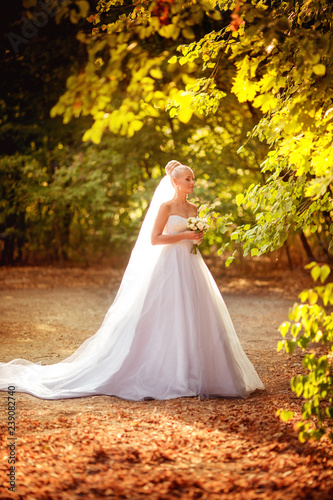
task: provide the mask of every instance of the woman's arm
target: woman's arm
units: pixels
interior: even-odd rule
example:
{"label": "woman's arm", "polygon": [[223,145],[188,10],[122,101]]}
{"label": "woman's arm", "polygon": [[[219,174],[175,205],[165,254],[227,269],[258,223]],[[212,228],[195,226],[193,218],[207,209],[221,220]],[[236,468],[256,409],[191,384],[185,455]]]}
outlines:
{"label": "woman's arm", "polygon": [[193,231],[187,230],[183,231],[183,232],[171,235],[164,235],[163,231],[168,219],[170,213],[170,209],[167,204],[162,204],[159,211],[155,221],[151,236],[151,243],[154,245],[175,243],[185,239],[192,240],[198,239],[198,243],[202,239],[203,233],[194,233]]}

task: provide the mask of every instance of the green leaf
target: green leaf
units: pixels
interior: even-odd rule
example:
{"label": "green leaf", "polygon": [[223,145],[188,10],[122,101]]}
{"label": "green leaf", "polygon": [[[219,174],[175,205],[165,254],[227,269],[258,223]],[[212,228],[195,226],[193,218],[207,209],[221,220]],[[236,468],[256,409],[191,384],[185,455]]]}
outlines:
{"label": "green leaf", "polygon": [[293,411],[289,411],[285,410],[286,411],[282,411],[279,416],[280,416],[280,419],[284,422],[286,422],[290,420],[294,417],[294,413]]}
{"label": "green leaf", "polygon": [[297,345],[295,339],[290,340],[286,341],[285,348],[286,348],[286,352],[292,354],[295,350]]}
{"label": "green leaf", "polygon": [[234,256],[229,256],[231,257],[228,257],[225,263],[226,268],[227,267],[232,263],[235,258]]}

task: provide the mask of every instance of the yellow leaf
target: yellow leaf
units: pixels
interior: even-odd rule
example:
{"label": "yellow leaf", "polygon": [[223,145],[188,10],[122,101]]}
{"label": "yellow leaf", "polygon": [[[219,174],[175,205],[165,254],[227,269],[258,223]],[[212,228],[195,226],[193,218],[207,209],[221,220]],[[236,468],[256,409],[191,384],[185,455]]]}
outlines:
{"label": "yellow leaf", "polygon": [[187,27],[183,29],[182,30],[182,34],[184,37],[184,38],[193,40],[194,38],[195,40],[195,35],[193,30],[191,28]]}
{"label": "yellow leaf", "polygon": [[329,266],[325,264],[321,267],[320,276],[321,283],[324,283],[327,278],[329,275],[331,271]]}
{"label": "yellow leaf", "polygon": [[261,88],[261,92],[265,93],[266,92],[275,87],[276,83],[277,76],[276,74],[276,70],[273,71],[265,74],[261,80],[260,79],[259,84]]}
{"label": "yellow leaf", "polygon": [[176,57],[178,56],[173,55],[175,56],[171,57],[172,58],[168,60],[169,65],[170,64],[174,64],[177,63],[178,58]]}
{"label": "yellow leaf", "polygon": [[285,422],[289,421],[294,416],[294,412],[292,411],[282,411],[280,414],[280,419]]}
{"label": "yellow leaf", "polygon": [[163,78],[163,74],[161,70],[158,68],[154,68],[150,70],[150,75],[155,79],[161,79]]}
{"label": "yellow leaf", "polygon": [[254,100],[253,103],[254,108],[255,107],[260,107],[260,108],[264,114],[265,113],[272,110],[276,108],[276,105],[278,100],[276,97],[269,93],[265,94],[258,95]]}
{"label": "yellow leaf", "polygon": [[102,134],[102,130],[98,129],[91,129],[90,139],[96,144],[99,144],[101,140]]}
{"label": "yellow leaf", "polygon": [[233,92],[237,95],[239,102],[253,101],[258,89],[258,85],[256,82],[252,82],[247,79],[245,80],[242,79],[237,76],[234,81],[234,84],[232,88],[232,92]]}
{"label": "yellow leaf", "polygon": [[245,196],[241,193],[240,193],[236,195],[236,202],[237,206],[239,206],[243,203],[244,197]]}
{"label": "yellow leaf", "polygon": [[177,109],[174,107],[170,109],[169,114],[171,118],[174,118],[177,114]]}
{"label": "yellow leaf", "polygon": [[315,336],[314,341],[315,343],[316,341],[316,343],[320,341],[323,336],[323,332],[320,330],[318,330]]}
{"label": "yellow leaf", "polygon": [[181,93],[178,93],[175,99],[179,104],[180,106],[185,108],[186,107],[190,106],[192,103],[192,97],[189,93],[183,92],[179,92]]}
{"label": "yellow leaf", "polygon": [[193,112],[190,107],[186,107],[188,108],[181,108],[178,113],[178,117],[177,115],[179,121],[186,124],[187,123],[189,122],[193,114]]}
{"label": "yellow leaf", "polygon": [[318,294],[312,290],[309,290],[309,302],[312,306],[313,305],[317,302],[318,298]]}
{"label": "yellow leaf", "polygon": [[317,64],[313,66],[313,72],[318,76],[324,76],[326,72],[326,68],[325,65],[321,64]]}
{"label": "yellow leaf", "polygon": [[143,124],[143,122],[139,120],[134,120],[130,122],[128,129],[128,134],[130,137],[134,135],[134,133],[142,128]]}
{"label": "yellow leaf", "polygon": [[162,37],[167,38],[173,38],[174,40],[177,39],[181,29],[173,24],[169,24],[167,25],[163,25],[159,28],[158,32]]}
{"label": "yellow leaf", "polygon": [[84,142],[90,140],[91,131],[89,128],[84,134],[82,139]]}
{"label": "yellow leaf", "polygon": [[142,121],[135,119],[137,120],[133,120],[130,124],[132,128],[136,131],[140,130],[142,127],[143,126],[143,122]]}
{"label": "yellow leaf", "polygon": [[319,266],[314,266],[311,270],[311,275],[313,280],[316,281],[319,277],[321,273],[321,270]]}
{"label": "yellow leaf", "polygon": [[285,337],[290,328],[291,323],[287,321],[285,322],[284,322],[280,325],[279,330],[282,336]]}

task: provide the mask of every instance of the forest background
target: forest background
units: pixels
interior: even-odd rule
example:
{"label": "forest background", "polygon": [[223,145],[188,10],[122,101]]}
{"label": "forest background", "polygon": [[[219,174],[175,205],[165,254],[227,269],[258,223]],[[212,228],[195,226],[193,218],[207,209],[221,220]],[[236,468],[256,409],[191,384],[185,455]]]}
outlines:
{"label": "forest background", "polygon": [[0,86],[1,119],[0,123],[1,171],[0,220],[2,264],[23,263],[94,263],[118,254],[128,256],[152,193],[170,157],[192,166],[197,176],[196,202],[207,206],[217,217],[202,251],[222,252],[228,264],[238,255],[260,255],[285,246],[290,265],[313,259],[332,262],[332,118],[332,5],[324,1],[285,2],[263,1],[180,2],[176,0],[125,2],[121,0],[106,2],[17,0],[7,5],[2,21],[3,45],[1,65],[4,73]]}

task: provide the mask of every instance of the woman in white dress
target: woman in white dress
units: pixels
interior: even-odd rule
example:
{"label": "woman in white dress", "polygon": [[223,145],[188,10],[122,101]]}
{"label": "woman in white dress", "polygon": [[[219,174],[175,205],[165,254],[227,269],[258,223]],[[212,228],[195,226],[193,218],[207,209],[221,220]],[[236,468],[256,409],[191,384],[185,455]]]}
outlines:
{"label": "woman in white dress", "polygon": [[256,389],[263,389],[263,384],[240,344],[227,309],[215,282],[199,252],[195,255],[190,252],[193,242],[200,244],[204,235],[187,230],[187,218],[197,214],[196,206],[186,199],[194,187],[194,175],[191,169],[173,160],[166,167],[167,174],[156,189],[116,297],[97,333],[83,343],[70,357],[56,364],[44,366],[20,359],[0,364],[0,390],[7,390],[9,386],[15,386],[16,391],[22,391],[44,399],[71,398],[101,394],[112,395],[131,400],[142,400],[146,398],[163,399],[199,395],[204,398],[212,396],[245,397]]}

